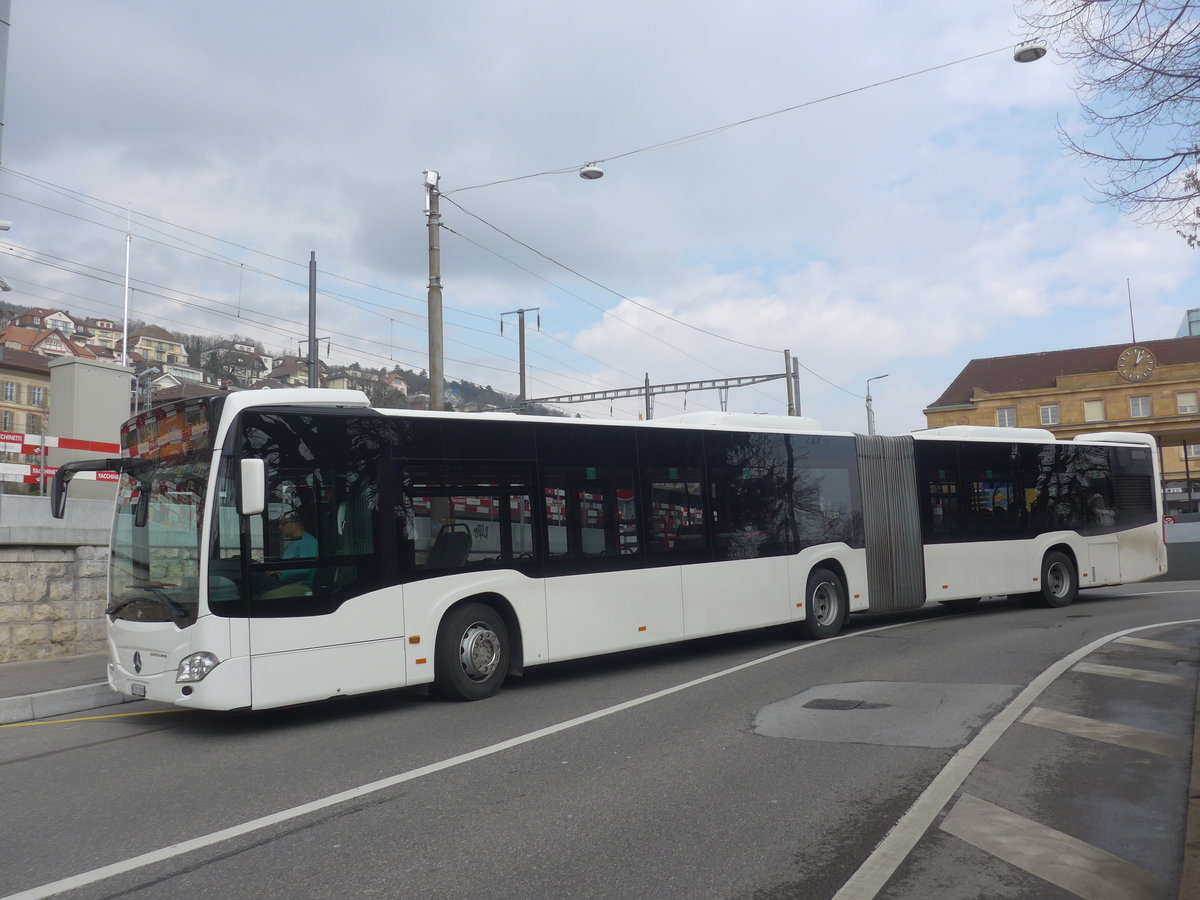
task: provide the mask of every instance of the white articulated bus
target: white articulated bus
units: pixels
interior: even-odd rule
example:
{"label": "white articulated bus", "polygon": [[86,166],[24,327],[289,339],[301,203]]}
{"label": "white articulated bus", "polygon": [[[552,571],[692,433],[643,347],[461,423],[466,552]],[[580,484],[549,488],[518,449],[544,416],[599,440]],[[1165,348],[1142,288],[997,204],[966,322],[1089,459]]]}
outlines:
{"label": "white articulated bus", "polygon": [[1071,603],[1078,588],[1143,580],[1166,571],[1157,451],[1151,436],[1109,432],[1061,442],[1041,429],[951,428],[896,437],[828,433],[801,418],[702,414],[671,421],[606,423],[539,417],[375,410],[359,392],[299,389],[239,393],[160,406],[124,425],[121,458],[66,464],[54,478],[52,502],[61,516],[69,480],[79,470],[120,471],[111,549],[108,617],[109,682],[123,694],[207,709],[263,708],[424,683],[450,698],[483,699],[525,666],[786,623],[813,639],[837,634],[849,613],[913,609],[931,600],[963,604],[988,595],[1023,594],[1052,607]]}

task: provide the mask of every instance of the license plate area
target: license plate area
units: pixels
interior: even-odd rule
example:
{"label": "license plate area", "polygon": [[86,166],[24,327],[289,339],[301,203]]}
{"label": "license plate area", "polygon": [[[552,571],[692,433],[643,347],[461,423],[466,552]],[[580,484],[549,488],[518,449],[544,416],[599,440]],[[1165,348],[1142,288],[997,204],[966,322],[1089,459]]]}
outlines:
{"label": "license plate area", "polygon": [[131,695],[138,697],[145,697],[147,693],[147,685],[141,683],[131,682],[129,686]]}

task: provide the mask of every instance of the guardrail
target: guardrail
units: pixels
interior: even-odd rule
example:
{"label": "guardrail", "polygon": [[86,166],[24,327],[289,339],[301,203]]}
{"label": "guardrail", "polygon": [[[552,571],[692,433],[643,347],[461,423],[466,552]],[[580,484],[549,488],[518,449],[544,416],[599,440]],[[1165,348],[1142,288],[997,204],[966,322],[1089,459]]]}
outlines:
{"label": "guardrail", "polygon": [[[92,452],[116,456],[121,452],[119,443],[94,441],[45,435],[0,431],[0,452],[5,452],[44,457],[49,450],[57,449]],[[14,463],[0,463],[0,481],[15,483],[36,484],[52,479],[58,468],[43,465]],[[116,483],[119,475],[113,471],[79,473],[76,477],[82,480],[91,480]]]}

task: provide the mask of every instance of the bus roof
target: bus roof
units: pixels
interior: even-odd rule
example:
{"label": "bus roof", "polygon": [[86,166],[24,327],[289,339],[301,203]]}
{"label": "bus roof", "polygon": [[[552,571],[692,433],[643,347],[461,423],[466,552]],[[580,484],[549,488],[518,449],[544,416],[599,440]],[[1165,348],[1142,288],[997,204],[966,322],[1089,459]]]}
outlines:
{"label": "bus roof", "polygon": [[[825,432],[817,421],[808,417],[703,411],[652,420],[602,420],[531,415],[521,416],[514,413],[474,413],[470,418],[485,421],[544,421],[562,424],[600,424],[616,427],[710,428],[720,430],[803,432],[843,435],[850,432]],[[354,390],[291,388],[234,392],[224,397],[227,411],[235,413],[255,406],[290,406],[371,409],[366,393]],[[989,426],[955,425],[913,432],[911,436],[918,440],[961,440],[1057,443],[1058,439],[1048,430],[1039,428],[1012,428]],[[1074,441],[1127,444],[1156,447],[1156,440],[1150,434],[1131,432],[1097,432],[1077,435]],[[460,415],[452,412],[382,408],[374,411],[388,416],[437,417]]]}
{"label": "bus roof", "polygon": [[1050,431],[1038,428],[1026,428],[964,425],[954,425],[914,432],[913,437],[917,439],[955,439],[1046,443],[1058,440]]}

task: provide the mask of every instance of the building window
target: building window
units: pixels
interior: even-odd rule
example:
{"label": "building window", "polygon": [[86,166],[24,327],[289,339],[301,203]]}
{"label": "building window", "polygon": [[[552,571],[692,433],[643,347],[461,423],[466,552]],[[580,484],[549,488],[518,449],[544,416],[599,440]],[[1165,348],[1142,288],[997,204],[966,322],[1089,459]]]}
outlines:
{"label": "building window", "polygon": [[1151,414],[1151,398],[1148,396],[1135,396],[1130,398],[1130,413],[1131,417],[1149,417]]}
{"label": "building window", "polygon": [[43,430],[43,417],[35,414],[27,414],[26,419],[27,424],[26,428],[26,432],[30,434],[40,434]]}
{"label": "building window", "polygon": [[1200,458],[1200,444],[1190,444],[1185,446],[1184,451],[1184,457],[1191,459]]}
{"label": "building window", "polygon": [[0,417],[0,429],[11,432],[15,426],[14,425],[14,417],[12,411],[4,411]]}
{"label": "building window", "polygon": [[996,409],[996,423],[998,427],[1016,427],[1016,411],[1015,407],[1006,407]]}
{"label": "building window", "polygon": [[1179,414],[1194,414],[1200,411],[1197,402],[1197,392],[1193,391],[1187,392],[1180,392],[1176,394],[1177,402],[1177,410]]}
{"label": "building window", "polygon": [[3,397],[6,402],[17,402],[17,391],[18,385],[13,382],[4,382],[3,387]]}
{"label": "building window", "polygon": [[1105,417],[1105,409],[1103,400],[1089,400],[1084,402],[1084,422],[1097,422],[1104,421]]}
{"label": "building window", "polygon": [[1043,425],[1055,425],[1060,423],[1060,416],[1058,404],[1045,404],[1040,406],[1040,423]]}
{"label": "building window", "polygon": [[44,406],[45,395],[45,391],[44,387],[31,385],[29,388],[29,404],[36,407],[40,407]]}

